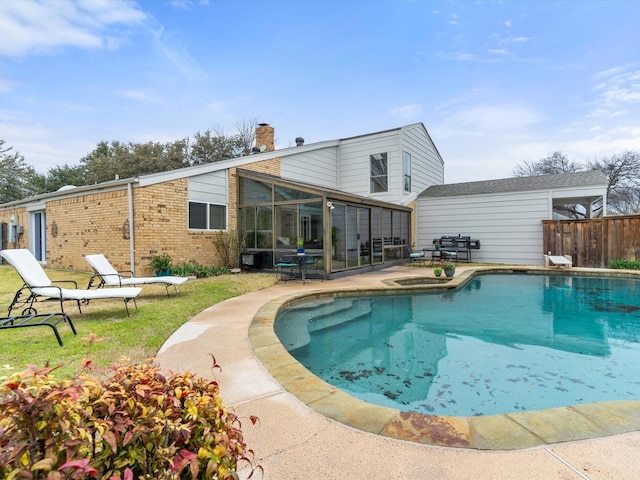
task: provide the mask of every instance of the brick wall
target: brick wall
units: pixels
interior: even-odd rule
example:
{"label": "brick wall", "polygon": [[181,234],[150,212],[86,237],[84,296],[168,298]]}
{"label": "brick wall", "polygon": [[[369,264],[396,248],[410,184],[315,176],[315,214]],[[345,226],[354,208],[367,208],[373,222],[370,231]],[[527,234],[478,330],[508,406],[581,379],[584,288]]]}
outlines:
{"label": "brick wall", "polygon": [[[47,237],[47,266],[59,268],[90,271],[90,267],[83,258],[84,254],[102,253],[110,259],[123,257],[123,252],[128,252],[129,244],[123,233],[123,229],[128,221],[128,197],[126,188],[118,190],[84,195],[47,202],[46,209]],[[121,269],[130,267],[120,264]]]}
{"label": "brick wall", "polygon": [[267,124],[259,124],[256,128],[256,137],[255,141],[256,147],[266,146],[266,150],[267,152],[276,150],[275,149],[274,128]]}
{"label": "brick wall", "polygon": [[10,216],[14,214],[18,215],[19,223],[24,229],[22,237],[19,239],[19,243],[15,244],[11,243],[7,243],[7,249],[8,248],[28,248],[29,236],[28,215],[25,207],[15,208],[0,209],[0,222],[3,222],[7,224],[7,242],[9,239],[9,232],[8,232]]}
{"label": "brick wall", "polygon": [[[47,266],[72,270],[91,271],[83,257],[84,254],[103,253],[117,270],[131,270],[130,253],[130,237],[128,190],[126,186],[118,190],[94,193],[46,202]],[[213,239],[217,232],[188,231],[188,178],[182,178],[144,187],[134,187],[132,191],[134,212],[135,274],[139,277],[153,274],[149,267],[149,261],[155,254],[168,253],[176,264],[186,262],[212,266],[222,266],[213,244]],[[232,167],[229,171],[228,229],[237,232],[237,169]],[[0,221],[9,221],[10,214],[17,213],[25,230],[19,246],[28,249],[28,216],[25,208],[0,210]],[[241,168],[274,175],[280,175],[280,158],[247,164]]]}

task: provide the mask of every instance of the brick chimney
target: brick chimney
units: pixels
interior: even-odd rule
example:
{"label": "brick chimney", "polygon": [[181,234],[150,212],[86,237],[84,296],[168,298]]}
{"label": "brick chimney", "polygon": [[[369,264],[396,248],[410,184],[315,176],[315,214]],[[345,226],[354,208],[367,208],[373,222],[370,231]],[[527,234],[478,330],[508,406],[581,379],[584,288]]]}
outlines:
{"label": "brick chimney", "polygon": [[268,124],[264,123],[259,123],[256,128],[256,147],[266,146],[266,151],[275,151],[274,140],[274,128]]}

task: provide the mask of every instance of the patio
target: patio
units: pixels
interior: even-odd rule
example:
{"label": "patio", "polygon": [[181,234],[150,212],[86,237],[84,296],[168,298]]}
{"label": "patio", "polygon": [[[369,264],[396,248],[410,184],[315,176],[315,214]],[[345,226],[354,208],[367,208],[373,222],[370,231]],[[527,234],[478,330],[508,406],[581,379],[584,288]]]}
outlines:
{"label": "patio", "polygon": [[[640,431],[582,441],[551,444],[522,450],[504,451],[489,451],[431,446],[383,437],[346,426],[317,413],[278,384],[256,357],[249,341],[249,327],[257,311],[271,300],[300,292],[327,289],[376,286],[395,277],[423,276],[428,271],[413,267],[393,267],[384,270],[326,281],[292,281],[228,300],[206,309],[178,330],[161,349],[156,358],[164,368],[179,371],[186,370],[218,380],[226,406],[236,405],[247,444],[255,453],[254,461],[264,467],[264,479],[376,479],[399,478],[468,479],[612,479],[637,478],[640,468],[632,460],[640,444]],[[223,371],[213,370],[209,354],[213,354]],[[255,426],[250,423],[248,415],[257,415],[260,420]],[[458,273],[468,268],[458,265]]]}

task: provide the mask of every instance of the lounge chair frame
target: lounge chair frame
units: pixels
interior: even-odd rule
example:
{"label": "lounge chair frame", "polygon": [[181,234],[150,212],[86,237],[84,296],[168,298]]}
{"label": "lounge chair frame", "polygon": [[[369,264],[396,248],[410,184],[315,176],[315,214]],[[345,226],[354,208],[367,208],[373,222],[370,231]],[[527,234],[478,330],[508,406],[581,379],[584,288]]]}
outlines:
{"label": "lounge chair frame", "polygon": [[28,315],[12,316],[0,318],[0,329],[22,328],[39,326],[50,327],[53,331],[60,346],[63,346],[63,342],[57,327],[61,323],[67,323],[70,327],[74,335],[78,335],[69,315],[62,313],[50,313],[48,314],[32,314]]}
{"label": "lounge chair frame", "polygon": [[[108,299],[121,298],[124,302],[127,316],[131,315],[127,304],[132,301],[137,309],[135,297],[142,291],[137,287],[105,289],[103,293],[97,294],[96,290],[83,290],[77,288],[77,282],[70,280],[50,280],[35,257],[26,249],[1,250],[0,255],[14,267],[24,282],[22,287],[17,291],[8,309],[8,316],[11,316],[12,309],[23,306],[22,315],[34,315],[38,313],[34,306],[35,302],[60,302],[60,312],[64,313],[64,302],[69,301],[76,302],[79,312],[82,313],[81,303],[88,304],[90,300],[99,299]],[[66,288],[60,287],[55,283],[71,283],[75,288]],[[35,283],[33,279],[38,279],[39,283]]]}
{"label": "lounge chair frame", "polygon": [[87,289],[98,289],[105,286],[114,287],[122,287],[134,285],[155,284],[160,284],[164,286],[166,290],[167,296],[170,296],[170,287],[173,286],[176,293],[178,292],[178,286],[194,277],[163,276],[151,277],[135,277],[133,270],[116,270],[104,255],[100,254],[90,254],[84,256],[85,260],[89,263],[94,271],[94,275],[90,279],[88,283]]}

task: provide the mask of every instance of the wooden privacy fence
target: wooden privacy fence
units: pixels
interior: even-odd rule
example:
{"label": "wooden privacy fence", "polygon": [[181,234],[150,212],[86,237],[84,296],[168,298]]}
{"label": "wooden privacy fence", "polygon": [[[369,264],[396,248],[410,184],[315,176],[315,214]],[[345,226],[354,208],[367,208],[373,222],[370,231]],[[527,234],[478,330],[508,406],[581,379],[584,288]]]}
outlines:
{"label": "wooden privacy fence", "polygon": [[571,255],[574,266],[599,268],[608,267],[611,260],[623,259],[640,261],[640,215],[630,215],[626,216],[614,216],[601,218],[580,220],[543,220],[543,252],[555,255]]}

